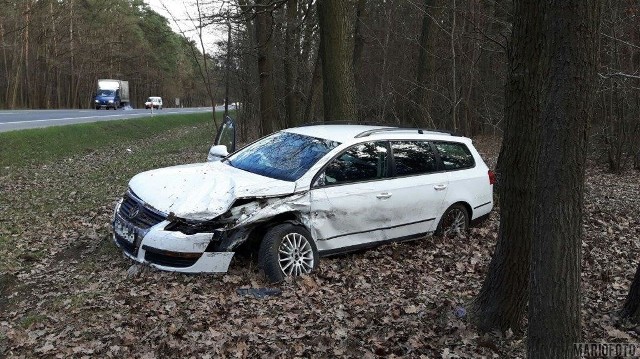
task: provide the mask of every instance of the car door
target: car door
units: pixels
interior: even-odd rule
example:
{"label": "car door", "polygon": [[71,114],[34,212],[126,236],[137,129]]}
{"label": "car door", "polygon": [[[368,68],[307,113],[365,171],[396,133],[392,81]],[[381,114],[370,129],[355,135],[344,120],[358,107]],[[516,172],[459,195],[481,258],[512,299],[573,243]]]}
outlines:
{"label": "car door", "polygon": [[421,140],[407,140],[405,141],[390,141],[390,147],[392,152],[394,168],[393,195],[403,210],[402,222],[391,228],[385,230],[386,237],[400,239],[410,239],[425,235],[427,233],[435,231],[440,217],[444,211],[444,201],[449,189],[448,174],[440,168],[437,152],[430,142]]}
{"label": "car door", "polygon": [[395,226],[401,216],[397,202],[394,197],[394,181],[389,177],[390,169],[390,153],[387,142],[381,142],[368,142],[354,145],[332,160],[319,175],[311,191],[311,211],[310,226],[319,251],[325,254],[364,247],[386,239],[384,229]]}

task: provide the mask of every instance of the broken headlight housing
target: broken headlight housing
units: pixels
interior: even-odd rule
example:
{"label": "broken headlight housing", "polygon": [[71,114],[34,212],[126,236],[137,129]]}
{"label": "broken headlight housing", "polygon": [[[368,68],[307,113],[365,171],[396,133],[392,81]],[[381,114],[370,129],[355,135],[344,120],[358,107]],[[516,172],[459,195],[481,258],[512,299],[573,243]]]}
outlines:
{"label": "broken headlight housing", "polygon": [[172,211],[167,218],[170,223],[163,228],[168,231],[178,231],[184,234],[188,235],[192,235],[197,233],[206,232],[213,232],[218,229],[222,228],[226,223],[224,220],[220,220],[220,218],[216,218],[212,220],[204,221],[199,221],[189,220],[177,217]]}

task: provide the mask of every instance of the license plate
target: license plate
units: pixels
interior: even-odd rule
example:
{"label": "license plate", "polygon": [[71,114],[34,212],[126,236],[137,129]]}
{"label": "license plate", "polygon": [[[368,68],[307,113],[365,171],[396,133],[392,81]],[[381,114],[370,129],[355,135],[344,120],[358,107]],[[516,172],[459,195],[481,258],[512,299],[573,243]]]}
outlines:
{"label": "license plate", "polygon": [[133,244],[135,241],[135,231],[124,223],[122,223],[117,217],[114,222],[114,229],[115,233],[129,243]]}

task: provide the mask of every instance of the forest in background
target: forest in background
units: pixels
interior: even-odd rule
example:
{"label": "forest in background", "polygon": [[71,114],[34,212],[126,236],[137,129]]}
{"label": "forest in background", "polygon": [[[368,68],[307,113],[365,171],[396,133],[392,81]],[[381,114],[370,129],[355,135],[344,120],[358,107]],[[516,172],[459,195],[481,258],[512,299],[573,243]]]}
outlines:
{"label": "forest in background", "polygon": [[132,104],[140,108],[148,96],[163,96],[167,105],[174,106],[173,98],[179,98],[184,106],[210,105],[210,100],[200,74],[201,53],[196,44],[171,30],[168,20],[152,10],[140,0],[114,0],[110,1],[88,0],[0,0],[0,108],[18,109],[23,108],[55,109],[60,108],[90,108],[91,98],[96,90],[97,80],[101,78],[115,78],[129,81]]}
{"label": "forest in background", "polygon": [[[344,1],[338,11],[328,17],[347,16],[351,41],[343,48],[352,65],[348,76],[340,68],[322,67],[318,0],[192,0],[195,24],[205,31],[228,29],[228,37],[209,50],[171,30],[168,20],[152,10],[140,0],[0,0],[0,97],[0,108],[88,108],[98,78],[118,78],[130,81],[132,104],[139,107],[147,95],[163,96],[167,105],[173,105],[173,98],[180,98],[183,106],[218,105],[226,99],[243,104],[238,116],[242,138],[246,140],[283,128],[310,122],[336,119],[323,112],[323,79],[353,77],[355,109],[359,121],[449,129],[468,135],[502,133],[505,108],[505,88],[512,23],[512,2],[508,0],[391,0],[387,1],[357,0]],[[601,20],[600,51],[594,121],[591,126],[592,142],[602,151],[602,160],[614,173],[640,164],[640,109],[640,3],[633,0],[605,0]],[[333,108],[340,107],[348,96],[330,99]]]}
{"label": "forest in background", "polygon": [[[343,2],[341,13],[348,13],[352,42],[344,55],[352,59],[357,117],[360,121],[450,129],[471,136],[478,134],[502,134],[505,109],[505,89],[512,24],[512,0],[390,0],[386,1],[352,0]],[[249,129],[256,129],[260,123],[275,122],[275,129],[328,119],[323,110],[323,68],[321,62],[320,30],[317,0],[232,0],[227,8],[201,1],[208,24],[225,24],[228,20],[231,27],[231,46],[221,42],[217,56],[223,65],[228,51],[232,96],[245,104],[240,116]],[[640,164],[640,118],[640,3],[632,0],[605,0],[601,17],[598,76],[592,80],[597,86],[593,122],[591,128],[592,142],[602,152],[602,163],[615,173]],[[262,101],[273,105],[266,118],[260,107]]]}

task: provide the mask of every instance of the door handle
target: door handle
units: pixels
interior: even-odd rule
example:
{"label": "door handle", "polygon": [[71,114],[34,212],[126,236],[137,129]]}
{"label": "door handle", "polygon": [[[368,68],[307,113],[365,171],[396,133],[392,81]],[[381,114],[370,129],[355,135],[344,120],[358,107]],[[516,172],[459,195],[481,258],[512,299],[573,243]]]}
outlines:
{"label": "door handle", "polygon": [[381,193],[375,196],[379,199],[386,199],[392,196],[392,194],[387,192],[382,192],[384,193]]}
{"label": "door handle", "polygon": [[439,191],[443,190],[447,188],[447,185],[445,184],[437,184],[439,185],[434,185],[434,189],[438,191]]}

